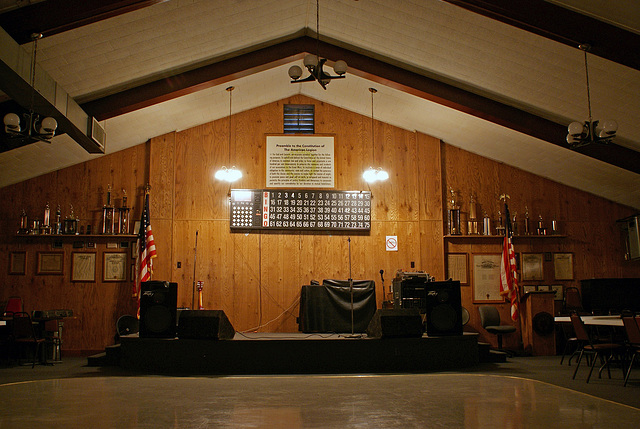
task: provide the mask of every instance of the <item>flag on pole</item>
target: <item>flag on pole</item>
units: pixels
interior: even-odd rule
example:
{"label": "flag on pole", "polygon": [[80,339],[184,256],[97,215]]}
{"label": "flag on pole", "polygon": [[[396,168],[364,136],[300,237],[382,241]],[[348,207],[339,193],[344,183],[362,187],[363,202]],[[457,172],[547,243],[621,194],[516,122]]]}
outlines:
{"label": "flag on pole", "polygon": [[146,281],[151,280],[153,260],[157,255],[150,221],[149,208],[149,192],[147,188],[145,192],[145,198],[137,240],[137,250],[135,270],[135,282],[133,295],[137,300],[137,316],[140,317],[140,306],[141,284]]}
{"label": "flag on pole", "polygon": [[512,320],[516,321],[519,317],[519,295],[517,277],[515,254],[511,238],[512,233],[511,228],[509,211],[505,199],[505,211],[506,221],[505,236],[503,242],[503,248],[501,262],[500,291],[500,295],[509,300],[511,304],[510,312]]}

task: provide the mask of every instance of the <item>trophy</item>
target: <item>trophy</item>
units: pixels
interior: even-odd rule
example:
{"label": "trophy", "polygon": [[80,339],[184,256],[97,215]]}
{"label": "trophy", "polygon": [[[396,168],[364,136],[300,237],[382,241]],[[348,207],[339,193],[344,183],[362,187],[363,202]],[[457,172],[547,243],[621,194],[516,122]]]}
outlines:
{"label": "trophy", "polygon": [[64,221],[64,225],[63,234],[70,235],[78,235],[78,226],[79,220],[75,216],[73,207],[70,203],[70,213]]}
{"label": "trophy", "polygon": [[118,209],[119,217],[119,234],[129,234],[129,222],[130,224],[129,217],[130,209],[127,205],[127,194],[125,189],[123,189],[123,205]]}
{"label": "trophy", "polygon": [[56,214],[56,220],[54,225],[54,229],[53,233],[56,234],[62,234],[61,210],[61,209],[59,204],[57,205]]}
{"label": "trophy", "polygon": [[525,205],[525,210],[524,229],[525,229],[524,233],[525,235],[529,235],[531,234],[530,229],[530,224],[528,207],[526,206]]}
{"label": "trophy", "polygon": [[457,201],[456,194],[453,188],[449,188],[450,196],[448,201],[449,207],[448,213],[449,235],[461,235],[460,208]]}
{"label": "trophy", "polygon": [[484,211],[483,220],[483,235],[492,235],[491,230],[491,220],[489,216],[486,211]]}
{"label": "trophy", "polygon": [[470,197],[469,209],[468,230],[468,234],[475,235],[479,233],[478,229],[477,206],[473,192]]}
{"label": "trophy", "polygon": [[102,222],[103,226],[102,230],[102,234],[115,234],[115,210],[111,203],[111,185],[108,185],[107,198],[106,204],[103,207],[103,217]]}
{"label": "trophy", "polygon": [[20,216],[20,227],[18,231],[18,234],[29,234],[28,219],[28,217],[25,210],[23,209]]}
{"label": "trophy", "polygon": [[52,231],[50,223],[50,207],[48,202],[46,203],[44,214],[43,223],[40,229],[40,234],[47,235],[51,234],[53,232]]}

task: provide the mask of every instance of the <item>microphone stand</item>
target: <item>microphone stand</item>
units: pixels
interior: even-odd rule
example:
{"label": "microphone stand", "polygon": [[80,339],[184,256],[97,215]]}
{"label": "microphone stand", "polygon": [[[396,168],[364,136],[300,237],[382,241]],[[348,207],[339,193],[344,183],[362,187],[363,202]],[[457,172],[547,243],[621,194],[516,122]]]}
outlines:
{"label": "microphone stand", "polygon": [[348,279],[350,291],[351,319],[351,335],[347,338],[360,338],[362,335],[356,335],[354,331],[354,306],[353,283],[352,274],[351,251],[351,239],[349,236],[348,241],[349,263],[349,277]]}
{"label": "microphone stand", "polygon": [[196,309],[195,303],[196,287],[196,269],[197,253],[198,231],[197,229],[196,231],[195,239],[194,258],[194,273],[193,278],[192,299],[192,309]]}

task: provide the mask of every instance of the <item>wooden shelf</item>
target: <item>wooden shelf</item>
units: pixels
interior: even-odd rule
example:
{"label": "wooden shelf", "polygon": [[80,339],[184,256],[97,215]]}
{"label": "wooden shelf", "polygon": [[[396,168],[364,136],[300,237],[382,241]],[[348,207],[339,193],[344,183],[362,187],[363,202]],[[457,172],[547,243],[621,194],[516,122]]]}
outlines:
{"label": "wooden shelf", "polygon": [[111,240],[132,241],[137,239],[138,235],[128,234],[113,235],[101,234],[93,234],[89,235],[85,234],[79,234],[75,235],[71,234],[17,234],[14,236],[20,239],[63,240],[92,240],[96,241],[101,240]]}
{"label": "wooden shelf", "polygon": [[[502,235],[482,235],[478,234],[476,235],[445,235],[444,238],[446,240],[484,240],[488,241],[495,240],[501,240],[505,237]],[[555,235],[520,235],[512,237],[514,241],[533,239],[545,239],[566,238],[566,235],[561,235],[557,234]]]}

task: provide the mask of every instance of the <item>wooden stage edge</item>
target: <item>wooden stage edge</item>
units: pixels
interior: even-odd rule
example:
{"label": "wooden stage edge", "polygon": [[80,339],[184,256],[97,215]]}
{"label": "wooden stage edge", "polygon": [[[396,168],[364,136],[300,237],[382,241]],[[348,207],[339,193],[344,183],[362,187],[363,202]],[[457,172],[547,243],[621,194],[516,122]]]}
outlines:
{"label": "wooden stage edge", "polygon": [[119,365],[125,369],[149,373],[193,375],[201,374],[220,375],[297,374],[392,373],[408,373],[452,370],[472,367],[479,364],[478,335],[473,333],[447,336],[412,338],[369,338],[365,335],[352,339],[349,334],[253,333],[236,333],[232,340],[140,338],[136,334],[121,337]]}

